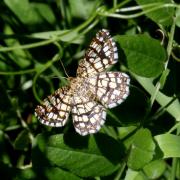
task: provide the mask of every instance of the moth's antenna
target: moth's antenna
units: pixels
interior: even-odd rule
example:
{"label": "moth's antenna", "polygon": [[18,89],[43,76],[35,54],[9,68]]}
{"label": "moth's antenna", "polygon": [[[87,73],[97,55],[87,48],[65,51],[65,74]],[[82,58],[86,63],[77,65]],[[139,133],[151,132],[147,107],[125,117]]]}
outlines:
{"label": "moth's antenna", "polygon": [[69,77],[69,76],[60,58],[61,67],[62,66],[66,76]]}
{"label": "moth's antenna", "polygon": [[[62,66],[66,76],[69,78],[69,77],[63,64],[61,58],[58,60],[60,60],[61,66]],[[59,43],[55,41],[54,43],[57,47],[59,50],[60,55],[62,53],[60,53],[62,49]]]}

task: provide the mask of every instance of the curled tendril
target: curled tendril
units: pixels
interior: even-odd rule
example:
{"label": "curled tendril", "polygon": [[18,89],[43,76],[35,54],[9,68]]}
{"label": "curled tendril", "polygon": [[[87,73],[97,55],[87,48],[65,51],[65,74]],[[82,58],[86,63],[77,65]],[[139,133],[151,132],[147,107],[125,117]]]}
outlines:
{"label": "curled tendril", "polygon": [[174,59],[179,62],[180,62],[180,46],[179,45],[175,45],[172,50],[172,53],[171,54]]}
{"label": "curled tendril", "polygon": [[164,31],[160,29],[157,29],[156,31],[156,35],[160,41],[162,46],[163,45],[164,45],[166,40],[166,36],[167,37]]}

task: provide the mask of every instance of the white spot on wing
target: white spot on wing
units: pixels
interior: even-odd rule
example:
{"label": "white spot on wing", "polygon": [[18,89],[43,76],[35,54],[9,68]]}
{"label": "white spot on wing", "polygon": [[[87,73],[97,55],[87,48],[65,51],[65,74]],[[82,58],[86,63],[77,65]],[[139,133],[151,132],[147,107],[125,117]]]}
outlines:
{"label": "white spot on wing", "polygon": [[114,59],[118,59],[118,54],[116,53],[114,53]]}
{"label": "white spot on wing", "polygon": [[109,48],[110,47],[106,46],[103,48],[104,52],[106,52]]}
{"label": "white spot on wing", "polygon": [[53,117],[53,113],[51,111],[48,116],[50,119]]}

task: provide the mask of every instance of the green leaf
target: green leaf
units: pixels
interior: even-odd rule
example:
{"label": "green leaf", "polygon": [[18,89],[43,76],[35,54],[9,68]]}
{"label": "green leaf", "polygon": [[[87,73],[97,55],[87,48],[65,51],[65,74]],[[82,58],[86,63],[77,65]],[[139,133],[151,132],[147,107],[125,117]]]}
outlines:
{"label": "green leaf", "polygon": [[11,165],[11,161],[8,153],[8,148],[6,142],[7,144],[6,140],[5,136],[6,136],[3,131],[0,130],[0,148],[1,146],[0,151],[0,162],[3,163]]}
{"label": "green leaf", "polygon": [[166,82],[168,76],[170,72],[170,70],[169,69],[165,69],[165,72],[164,70],[160,79],[161,88],[162,90]]}
{"label": "green leaf", "polygon": [[129,134],[134,132],[137,128],[136,126],[128,126],[126,127],[120,127],[119,130],[119,135],[120,139],[122,139],[129,135]]}
{"label": "green leaf", "polygon": [[180,179],[180,161],[177,162],[176,175],[177,179]]}
{"label": "green leaf", "polygon": [[129,167],[134,170],[137,170],[141,168],[146,164],[152,160],[155,153],[154,152],[155,148],[155,144],[153,141],[150,131],[146,129],[141,129],[135,134],[131,149],[128,159],[128,163],[127,161]]}
{"label": "green leaf", "polygon": [[95,12],[95,8],[97,5],[98,0],[97,2],[97,0],[93,1],[85,0],[79,0],[73,1],[75,0],[69,0],[70,7],[71,11],[73,17],[87,19],[93,12],[94,10]]}
{"label": "green leaf", "polygon": [[125,54],[127,62],[128,68],[133,72],[141,76],[148,77],[157,77],[164,69],[164,65],[166,58],[166,53],[164,49],[160,44],[160,42],[154,39],[153,39],[146,35],[136,35],[132,36],[128,35],[123,35],[125,36],[116,36],[116,39]]}
{"label": "green leaf", "polygon": [[[138,177],[139,173],[138,171],[135,171],[129,168],[128,169],[126,172],[125,180],[134,180]],[[140,178],[139,180],[141,180]],[[142,180],[143,180],[143,179],[142,178]]]}
{"label": "green leaf", "polygon": [[46,168],[44,172],[46,177],[48,177],[48,180],[57,180],[61,179],[66,180],[72,179],[73,180],[78,180],[82,179],[69,172],[63,170],[59,168],[48,168],[50,167]]}
{"label": "green leaf", "polygon": [[[122,127],[118,128],[119,131],[119,135],[120,139],[123,139],[123,145],[127,148],[125,149],[129,149],[131,146],[133,142],[134,138],[134,134],[137,130],[139,128],[135,126],[131,126],[127,127]],[[129,134],[132,134],[132,136],[129,136]]]}
{"label": "green leaf", "polygon": [[9,167],[4,166],[6,165],[2,165],[0,164],[1,171],[0,173],[1,177],[4,177],[4,179],[21,180],[32,180],[37,179],[54,180],[60,180],[58,179],[65,180],[80,180],[82,179],[78,177],[71,173],[56,167],[44,167],[44,166],[40,168],[30,168],[20,169]]}
{"label": "green leaf", "polygon": [[31,3],[31,7],[36,13],[39,19],[42,19],[42,21],[44,20],[50,24],[52,24],[53,25],[56,21],[54,14],[52,10],[48,4],[40,3]]}
{"label": "green leaf", "polygon": [[27,150],[30,142],[29,134],[27,130],[25,129],[21,131],[18,135],[14,142],[14,145],[15,149],[22,150]]}
{"label": "green leaf", "polygon": [[[149,1],[145,0],[136,0],[136,2],[140,5],[146,5],[154,3],[157,3],[157,5],[149,7],[143,8],[143,9],[145,12],[150,9],[153,8],[154,10],[155,11],[149,12],[147,12],[146,15],[155,22],[162,25],[167,26],[171,25],[172,23],[173,18],[174,14],[174,8],[169,6],[170,7],[165,7],[159,8],[158,7],[162,6],[163,4],[167,3],[171,4],[173,2],[170,0],[147,0]],[[156,8],[158,9],[154,9],[155,8]]]}
{"label": "green leaf", "polygon": [[40,24],[45,21],[50,23],[53,24],[55,23],[55,18],[53,13],[49,6],[45,4],[39,3],[30,3],[29,0],[4,0],[5,3],[17,17],[21,22],[27,25],[38,24]]}
{"label": "green leaf", "polygon": [[[157,94],[156,99],[156,100],[162,107],[167,106],[168,103],[169,105],[165,110],[170,114],[177,120],[175,121],[180,121],[180,113],[179,108],[180,110],[180,104],[178,100],[179,99],[177,99],[170,104],[169,103],[173,100],[174,97],[170,97],[165,95],[159,91]],[[136,79],[144,88],[152,97],[154,93],[156,93],[157,88],[154,86],[153,81],[152,79],[148,78],[141,77],[136,75],[134,75]]]}
{"label": "green leaf", "polygon": [[163,134],[155,136],[155,140],[156,140],[160,148],[163,153],[163,157],[165,158],[174,157],[180,157],[180,136],[178,136],[170,134]]}
{"label": "green leaf", "polygon": [[53,180],[60,180],[58,179],[65,180],[80,180],[82,179],[77,176],[69,172],[64,170],[57,167],[46,167],[42,166],[44,167],[36,168],[32,169],[35,171],[33,172],[37,172],[38,176],[40,179]]}
{"label": "green leaf", "polygon": [[35,11],[33,11],[28,0],[6,0],[4,1],[6,4],[11,10],[18,18],[22,23],[27,24],[33,24],[37,22],[37,15]]}
{"label": "green leaf", "polygon": [[80,34],[77,33],[79,32],[67,30],[60,30],[58,31],[50,31],[46,32],[34,33],[29,36],[31,37],[41,39],[52,39],[50,38],[58,36],[58,39],[62,40],[61,41],[74,43],[81,44],[83,41],[84,36],[83,36]]}
{"label": "green leaf", "polygon": [[180,8],[177,8],[176,13],[176,20],[175,18],[176,24],[179,28],[180,26]]}
{"label": "green leaf", "polygon": [[162,160],[156,160],[154,161],[153,161],[146,165],[143,169],[144,172],[148,178],[149,179],[156,179],[160,177],[164,172],[166,168],[166,163]]}
{"label": "green leaf", "polygon": [[121,162],[121,156],[123,149],[118,142],[111,137],[103,134],[98,133],[97,135],[88,137],[89,136],[83,137],[76,134],[59,135],[55,135],[48,137],[42,134],[38,136],[36,140],[37,142],[34,147],[33,156],[33,162],[34,166],[38,167],[45,166],[51,166],[49,167],[55,166],[61,168],[66,169],[75,174],[82,177],[97,176],[105,176],[114,172],[117,168],[117,164]]}
{"label": "green leaf", "polygon": [[[4,178],[3,179],[19,180],[21,179],[22,180],[28,180],[37,179],[37,177],[35,173],[32,169],[33,168],[28,168],[21,170],[23,169],[14,168],[16,167],[9,166],[6,164],[2,164],[0,161],[0,176]],[[40,176],[39,178],[41,178]]]}
{"label": "green leaf", "polygon": [[[28,180],[36,179],[37,177],[37,176],[33,169],[31,168],[27,168],[23,170],[13,168],[11,169],[12,173],[11,171],[12,178],[13,180],[17,180],[21,179]],[[39,178],[41,178],[40,176]]]}
{"label": "green leaf", "polygon": [[[31,64],[29,63],[31,63],[29,59],[30,59],[30,54],[26,53],[28,52],[22,49],[17,49],[15,50],[10,53],[9,54],[9,58],[10,56],[12,60],[21,68],[25,68]],[[5,41],[6,45],[10,47],[15,46],[13,47],[17,46],[19,46],[22,44],[16,39],[5,39]],[[14,32],[12,28],[8,25],[4,28],[4,32],[9,35],[14,34]],[[27,57],[28,55],[28,59]]]}

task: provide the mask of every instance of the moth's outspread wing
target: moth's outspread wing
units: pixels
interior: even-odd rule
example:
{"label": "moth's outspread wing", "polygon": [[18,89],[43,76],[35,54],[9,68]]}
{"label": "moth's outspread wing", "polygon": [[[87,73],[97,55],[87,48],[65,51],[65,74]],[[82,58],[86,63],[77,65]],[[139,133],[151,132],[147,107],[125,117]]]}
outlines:
{"label": "moth's outspread wing", "polygon": [[116,63],[118,61],[118,57],[117,48],[115,43],[111,37],[108,30],[103,29],[97,33],[95,38],[92,41],[90,45],[85,54],[85,56],[83,60],[80,63],[78,67],[77,74],[77,76],[82,77],[89,77],[94,75],[103,71],[111,65]]}
{"label": "moth's outspread wing", "polygon": [[70,78],[70,87],[66,87],[59,89],[53,94],[49,96],[43,101],[42,105],[37,106],[35,113],[38,118],[43,124],[51,126],[64,126],[68,118],[70,111],[72,111],[73,122],[76,132],[83,136],[89,134],[95,133],[100,130],[106,119],[106,108],[112,108],[116,106],[126,99],[129,93],[129,84],[130,80],[128,76],[124,73],[118,72],[102,72],[104,71],[113,64],[114,64],[118,61],[118,57],[117,48],[115,44],[108,31],[103,29],[97,33],[95,38],[92,41],[87,51],[86,51],[84,59],[80,63],[77,70],[77,78]]}
{"label": "moth's outspread wing", "polygon": [[69,87],[64,87],[55,91],[54,94],[53,94],[49,96],[45,99],[44,100],[41,105],[38,105],[35,110],[35,114],[42,124],[44,124],[50,126],[59,127],[64,126],[69,116],[69,115],[71,108],[71,104],[72,96],[69,90]]}
{"label": "moth's outspread wing", "polygon": [[129,94],[129,85],[130,81],[129,77],[125,73],[117,72],[105,72],[101,73],[96,75],[97,76],[91,77],[89,78],[88,82],[90,91],[96,96],[99,102],[103,104],[106,108],[112,108],[123,102],[127,97]]}
{"label": "moth's outspread wing", "polygon": [[100,130],[101,127],[104,123],[106,118],[106,114],[105,109],[101,104],[99,104],[88,97],[84,96],[78,96],[74,95],[72,103],[73,102],[72,114],[73,122],[76,132],[80,133],[79,134],[84,136],[85,135],[95,133]]}

